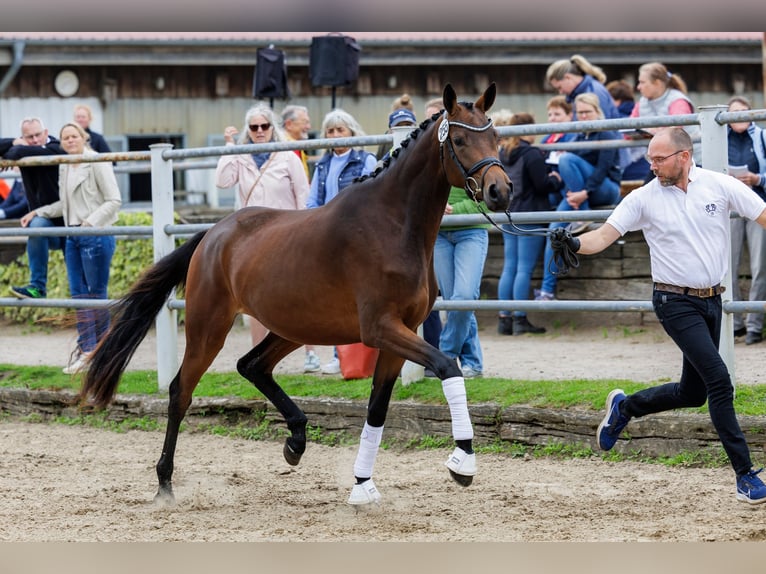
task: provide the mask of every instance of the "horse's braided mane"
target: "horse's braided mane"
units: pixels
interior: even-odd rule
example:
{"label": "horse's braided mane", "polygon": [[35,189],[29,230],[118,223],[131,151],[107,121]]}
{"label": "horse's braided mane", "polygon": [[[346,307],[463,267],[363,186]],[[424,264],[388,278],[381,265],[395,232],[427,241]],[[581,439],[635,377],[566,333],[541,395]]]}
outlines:
{"label": "horse's braided mane", "polygon": [[388,154],[386,158],[374,171],[369,174],[355,178],[353,181],[355,183],[367,180],[368,179],[377,177],[379,174],[387,169],[390,163],[392,158],[397,158],[400,153],[408,146],[411,140],[415,140],[428,126],[442,116],[441,112],[438,112],[431,117],[425,120],[402,141],[399,147],[389,154]]}

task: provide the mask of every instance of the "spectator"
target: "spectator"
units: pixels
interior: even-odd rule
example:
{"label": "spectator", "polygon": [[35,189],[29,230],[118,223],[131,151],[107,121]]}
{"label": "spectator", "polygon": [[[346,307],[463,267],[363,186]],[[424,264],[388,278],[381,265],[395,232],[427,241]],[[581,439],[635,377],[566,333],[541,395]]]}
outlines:
{"label": "spectator", "polygon": [[[728,161],[730,166],[745,166],[744,172],[733,177],[741,181],[762,199],[766,200],[764,185],[766,181],[766,143],[763,129],[751,122],[746,121],[728,124]],[[744,243],[746,243],[749,255],[751,282],[749,296],[749,301],[762,301],[766,299],[766,232],[757,222],[741,217],[731,219],[732,272],[733,300],[742,300],[738,277],[738,271]],[[762,342],[763,313],[751,313],[747,314],[745,321],[740,313],[734,313],[733,319],[735,336],[746,336],[745,343],[749,345]],[[750,110],[752,106],[746,97],[734,96],[728,102],[728,111],[735,112]]]}
{"label": "spectator", "polygon": [[[649,165],[644,156],[646,149],[643,145],[637,147],[623,148],[628,152],[621,155],[622,180],[644,180],[649,173]],[[617,108],[620,117],[630,117],[636,105],[635,98],[635,93],[629,83],[623,80],[614,80],[606,85],[607,88]],[[625,135],[625,139],[637,139],[632,135]],[[628,130],[629,133],[635,133],[631,130]],[[642,133],[649,133],[642,130]]]}
{"label": "spectator", "polygon": [[[277,151],[256,153],[221,155],[216,170],[216,185],[223,188],[231,187],[238,183],[238,194],[236,204],[241,207],[260,206],[282,209],[304,209],[308,193],[308,180],[302,163],[297,155],[291,151]],[[282,141],[286,138],[279,127],[280,117],[266,104],[261,102],[248,109],[245,115],[245,124],[241,131],[236,126],[227,126],[224,130],[225,145],[246,144],[263,144],[276,141]],[[252,316],[249,320],[253,347],[264,339],[268,330]],[[317,360],[311,358],[312,365],[306,365],[313,369]],[[308,355],[305,362],[309,363]],[[234,142],[238,135],[238,142]]]}
{"label": "spectator", "polygon": [[605,85],[617,109],[618,117],[629,117],[635,105],[635,94],[633,89],[627,81],[623,80],[613,80]]}
{"label": "spectator", "polygon": [[[21,137],[0,139],[0,153],[5,159],[18,160],[27,157],[35,157],[66,154],[58,140],[49,134],[41,119],[36,117],[27,117],[22,120],[20,125]],[[26,286],[12,286],[11,291],[17,298],[45,298],[47,294],[47,281],[49,249],[65,249],[65,238],[50,236],[29,236],[27,243],[27,250],[30,272],[30,283]],[[42,206],[52,204],[59,200],[59,165],[22,167],[20,170],[29,209],[34,210]],[[64,221],[61,216],[49,218],[36,216],[20,220],[23,227],[35,228],[64,226]]]}
{"label": "spectator", "polygon": [[105,139],[101,134],[91,130],[90,125],[93,119],[91,108],[85,104],[77,104],[74,109],[74,121],[84,129],[90,138],[90,142],[89,147],[98,153],[111,153],[111,150]]}
{"label": "spectator", "polygon": [[[488,250],[488,223],[459,227],[452,227],[440,230],[437,235],[434,251],[434,267],[441,296],[448,301],[478,300],[483,269]],[[473,310],[449,310],[440,337],[439,349],[451,358],[458,360],[464,378],[482,377],[483,369],[483,355],[479,340],[477,319]],[[444,214],[479,214],[480,210],[477,202],[467,196],[465,189],[453,186],[450,191]]]}
{"label": "spectator", "polygon": [[[22,180],[17,178],[10,189],[10,192],[4,201],[0,202],[0,219],[19,219],[29,211],[29,207],[27,201]],[[15,172],[19,170],[19,167],[14,167]]]}
{"label": "spectator", "polygon": [[[389,115],[388,123],[389,127],[388,133],[392,133],[392,128],[399,127],[409,127],[413,128],[418,125],[416,118],[413,112],[404,108],[400,108]],[[396,148],[392,146],[381,156],[378,165],[383,165],[385,161],[389,158],[391,151]]]}
{"label": "spectator", "polygon": [[[581,55],[574,55],[568,60],[559,60],[551,64],[546,71],[546,81],[561,94],[565,95],[567,102],[573,104],[577,95],[589,92],[595,93],[598,97],[600,107],[603,113],[604,118],[611,119],[620,117],[612,98],[605,86],[606,76],[601,68],[593,65]],[[578,119],[576,109],[574,119]]]}
{"label": "spectator", "polygon": [[[375,155],[364,150],[345,146],[330,148],[316,164],[311,183],[309,198],[306,205],[309,209],[323,206],[330,201],[356,178],[371,173],[377,162]],[[357,137],[366,135],[356,119],[349,113],[341,109],[334,109],[325,115],[321,128],[322,138],[344,138]],[[338,374],[341,370],[336,348],[334,351],[334,358],[320,369],[325,374]]]}
{"label": "spectator", "polygon": [[[620,175],[618,148],[610,148],[590,149],[586,148],[566,152],[560,157],[559,170],[564,183],[565,195],[557,207],[557,211],[588,210],[599,206],[617,204],[620,200]],[[549,238],[546,242],[541,289],[536,294],[535,300],[554,300],[557,282],[556,266],[553,260],[554,253]],[[579,121],[594,121],[605,119],[597,96],[592,93],[581,93],[575,99],[575,110]],[[575,142],[590,142],[621,139],[619,133],[609,130],[603,131],[587,131],[578,133]],[[568,225],[573,233],[583,232],[589,225],[583,221]],[[567,226],[566,222],[551,222],[550,229]]]}
{"label": "spectator", "polygon": [[[513,194],[509,212],[549,211],[549,195],[559,189],[561,181],[558,171],[549,172],[545,165],[544,154],[537,148],[533,146],[534,136],[512,136],[501,139],[499,157],[513,185]],[[541,235],[514,233],[511,225],[503,224],[504,262],[498,286],[498,300],[528,300],[530,296],[532,273],[545,247],[545,237]],[[529,322],[525,311],[499,311],[498,332],[503,335],[521,335],[525,333],[545,333],[545,328],[535,326]],[[535,123],[532,114],[518,112],[507,119],[493,117],[495,125],[522,125]],[[516,229],[526,230],[538,227],[538,224],[522,224],[515,224]]]}
{"label": "spectator", "polygon": [[[574,55],[568,60],[558,60],[549,66],[546,73],[546,79],[550,85],[566,96],[567,101],[573,105],[577,95],[589,92],[597,95],[604,119],[619,119],[620,115],[609,91],[605,88],[606,76],[601,68],[590,63],[587,59],[580,55]],[[632,160],[629,148],[620,148],[618,152],[621,166],[630,164]],[[573,119],[578,120],[576,110]]]}
{"label": "spectator", "polygon": [[682,352],[683,364],[679,382],[668,382],[627,395],[620,389],[613,389],[606,398],[606,413],[595,434],[601,450],[611,450],[632,418],[682,408],[708,406],[709,414],[736,476],[736,500],[751,504],[766,502],[766,487],[753,468],[747,441],[738,422],[733,403],[734,389],[727,367],[719,352],[719,344],[722,316],[721,281],[727,273],[729,260],[730,215],[732,210],[766,228],[766,203],[746,185],[732,177],[697,167],[692,160],[692,139],[686,131],[677,127],[658,131],[648,144],[648,157],[656,178],[633,191],[616,207],[603,226],[578,238],[560,235],[567,248],[582,254],[594,254],[602,251],[627,232],[641,230],[650,249],[654,309],[662,326]]}
{"label": "spectator", "polygon": [[[121,203],[121,196],[111,162],[84,162],[59,165],[60,199],[50,204],[38,207],[22,217],[22,225],[27,224],[36,216],[50,218],[63,217],[66,227],[106,227],[116,223]],[[115,250],[115,237],[110,235],[86,235],[66,237],[65,260],[72,299],[106,299],[112,257]],[[108,330],[110,321],[110,311],[106,308],[76,310],[78,336],[76,348],[63,372],[67,374],[74,374],[84,368],[88,354],[92,352]],[[88,146],[88,135],[82,127],[75,123],[66,123],[60,131],[61,144],[66,153],[76,155],[96,155]]]}
{"label": "spectator", "polygon": [[[391,133],[391,128],[397,125],[417,125],[414,112],[414,107],[411,96],[406,93],[398,97],[392,102],[391,109],[391,113],[388,120],[388,131],[385,133]],[[375,156],[381,161],[385,160],[392,148],[386,144],[381,144]],[[400,110],[404,110],[412,115],[403,115],[394,117],[394,114]]]}
{"label": "spectator", "polygon": [[[299,141],[308,139],[311,128],[311,124],[308,110],[305,106],[293,105],[287,105],[281,113],[282,125],[287,141]],[[304,365],[304,372],[318,372],[321,368],[320,360],[313,345],[305,345],[306,355]],[[310,172],[308,165],[308,154],[306,150],[293,150],[301,160],[308,180]]]}
{"label": "spectator", "polygon": [[[547,103],[547,118],[549,123],[563,123],[573,121],[573,110],[572,106],[563,95],[558,95],[549,99]],[[551,144],[560,142],[562,143],[574,140],[577,136],[577,132],[570,132],[564,133],[560,132],[547,135],[541,140],[541,144]],[[558,165],[560,157],[563,152],[560,150],[550,150],[545,153],[545,160],[549,167],[549,171],[558,173]],[[559,176],[560,183],[559,188],[549,195],[549,200],[550,204],[549,208],[555,210],[562,199],[566,191]]]}
{"label": "spectator", "polygon": [[[301,141],[309,138],[309,134],[311,129],[311,124],[308,110],[305,106],[293,105],[288,105],[283,110],[281,114],[282,126],[288,141]],[[308,179],[310,173],[308,165],[308,154],[306,150],[293,150],[303,163],[304,169]]]}
{"label": "spectator", "polygon": [[[639,67],[637,88],[641,96],[630,117],[635,118],[641,118],[694,113],[694,106],[687,94],[687,86],[681,76],[670,72],[665,65],[659,62],[648,62]],[[698,125],[691,125],[683,127],[693,139],[698,138],[700,133]],[[694,161],[699,166],[701,159],[701,149],[698,144],[694,144]],[[647,132],[654,133],[661,128],[642,128]],[[645,180],[653,179],[654,175],[649,170]]]}

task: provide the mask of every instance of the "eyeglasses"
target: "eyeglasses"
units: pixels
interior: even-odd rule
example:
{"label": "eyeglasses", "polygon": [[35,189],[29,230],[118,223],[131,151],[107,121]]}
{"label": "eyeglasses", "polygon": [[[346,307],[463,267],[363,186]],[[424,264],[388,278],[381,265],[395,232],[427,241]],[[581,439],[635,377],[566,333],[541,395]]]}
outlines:
{"label": "eyeglasses", "polygon": [[260,130],[265,132],[269,130],[272,126],[271,123],[266,122],[268,123],[256,124],[250,124],[249,127],[250,131],[256,132]]}
{"label": "eyeglasses", "polygon": [[664,163],[668,159],[674,156],[688,150],[681,149],[669,155],[662,157],[652,157],[647,154],[643,157],[651,164],[653,163],[658,164]]}

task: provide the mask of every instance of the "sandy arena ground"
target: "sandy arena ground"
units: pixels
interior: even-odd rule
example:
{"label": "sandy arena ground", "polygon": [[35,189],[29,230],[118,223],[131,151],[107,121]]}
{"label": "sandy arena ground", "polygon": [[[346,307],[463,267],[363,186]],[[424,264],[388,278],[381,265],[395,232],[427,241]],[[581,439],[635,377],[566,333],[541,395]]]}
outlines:
{"label": "sandy arena ground", "polygon": [[[381,450],[375,469],[375,481],[384,498],[380,505],[358,510],[345,504],[351,488],[355,447],[325,447],[311,443],[299,467],[291,468],[282,460],[282,443],[258,442],[189,433],[180,435],[174,477],[177,505],[171,508],[154,506],[155,468],[164,436],[159,432],[114,433],[88,428],[26,423],[6,419],[0,422],[0,536],[1,541],[541,541],[766,541],[766,505],[753,508],[734,500],[734,476],[730,469],[666,468],[658,465],[606,462],[596,457],[584,460],[527,459],[485,454],[479,456],[479,471],[472,486],[464,489],[451,481],[443,464],[450,452],[441,450],[397,452]],[[641,329],[594,329],[532,337],[504,337],[482,332],[487,373],[523,378],[622,377],[648,381],[678,376],[681,355],[655,324]],[[5,326],[0,335],[1,362],[21,364],[62,364],[74,339],[73,332],[49,332]],[[735,345],[737,384],[759,382],[766,365],[763,345]],[[236,358],[247,349],[247,332],[238,326],[213,368],[233,371]],[[151,336],[133,360],[130,368],[154,368],[154,343]],[[298,351],[280,367],[286,370],[300,370],[303,355]],[[330,349],[322,348],[319,355],[328,360]]]}

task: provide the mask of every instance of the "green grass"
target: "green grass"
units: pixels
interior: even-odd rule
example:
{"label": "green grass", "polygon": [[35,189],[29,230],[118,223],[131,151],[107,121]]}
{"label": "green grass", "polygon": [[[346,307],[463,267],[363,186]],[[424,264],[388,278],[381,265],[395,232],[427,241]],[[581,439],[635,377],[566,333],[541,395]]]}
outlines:
{"label": "green grass", "polygon": [[[592,410],[602,410],[607,393],[618,386],[629,394],[652,385],[623,380],[578,379],[565,381],[535,380],[519,380],[488,377],[466,381],[469,403],[494,403],[501,406],[524,405],[542,408],[580,408]],[[291,397],[325,397],[367,401],[371,389],[371,379],[346,381],[338,377],[303,375],[278,375],[276,380]],[[32,367],[0,364],[0,387],[59,390],[66,389],[78,391],[81,383],[79,376],[71,377],[63,374],[58,367],[36,366]],[[258,399],[264,397],[256,388],[237,373],[211,373],[204,374],[194,393],[197,397],[238,397],[246,399]],[[446,404],[438,379],[426,379],[406,386],[397,381],[392,398],[396,401],[412,401],[427,404]],[[766,385],[739,385],[736,392],[735,407],[739,415],[766,415]],[[163,396],[157,391],[156,371],[126,371],[117,390],[121,393]],[[707,406],[691,411],[707,412]]]}
{"label": "green grass", "polygon": [[[630,393],[651,385],[622,380],[594,380],[580,379],[568,381],[522,380],[485,378],[468,380],[466,384],[469,402],[473,404],[489,402],[503,406],[520,405],[551,408],[577,408],[601,411],[606,393],[618,386]],[[497,439],[491,443],[474,445],[477,452],[528,458],[557,457],[564,459],[596,457],[613,462],[634,461],[685,467],[720,467],[728,465],[728,461],[723,449],[687,452],[665,457],[649,457],[640,452],[595,452],[587,445],[575,445],[556,442],[538,446],[531,446]],[[277,380],[289,395],[297,397],[328,397],[367,401],[372,380],[345,381],[340,378],[306,375],[279,375]],[[0,387],[78,391],[81,378],[64,375],[58,367],[29,367],[0,364]],[[164,420],[147,416],[112,420],[107,410],[75,416],[59,416],[49,420],[36,412],[21,418],[26,422],[89,426],[117,432],[126,432],[130,430],[164,431]],[[180,431],[201,432],[250,440],[282,440],[289,434],[284,425],[260,417],[233,425],[199,423],[192,428],[183,423]],[[218,397],[229,396],[250,399],[264,398],[253,386],[236,373],[207,373],[194,392],[196,396]],[[437,404],[445,404],[440,382],[434,379],[427,379],[405,387],[397,380],[392,400]],[[737,388],[735,407],[740,415],[766,415],[766,385],[744,385]],[[163,396],[157,389],[156,371],[130,371],[123,374],[118,393]],[[454,443],[451,438],[425,435],[411,440],[388,438],[381,443],[381,448],[430,449],[450,449]],[[331,446],[357,444],[358,436],[354,433],[331,431],[311,426],[306,429],[309,442]],[[705,406],[690,411],[707,412]],[[9,418],[8,414],[0,414],[1,419]]]}

